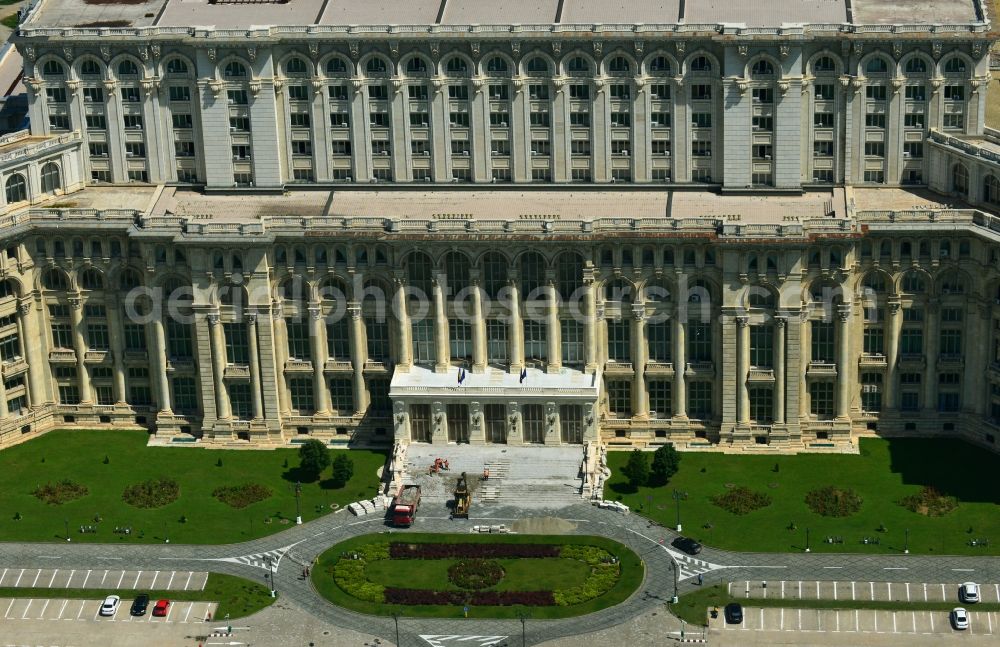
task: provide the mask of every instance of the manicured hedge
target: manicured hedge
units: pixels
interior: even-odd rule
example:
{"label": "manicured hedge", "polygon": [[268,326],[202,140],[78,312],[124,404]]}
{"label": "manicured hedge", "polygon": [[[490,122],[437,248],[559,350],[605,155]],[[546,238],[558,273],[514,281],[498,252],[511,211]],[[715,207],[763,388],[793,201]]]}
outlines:
{"label": "manicured hedge", "polygon": [[515,605],[534,606],[552,606],[556,604],[552,591],[478,591],[474,592],[458,591],[438,591],[423,589],[388,588],[384,589],[385,602],[389,604],[414,605],[479,606],[511,606]]}
{"label": "manicured hedge", "polygon": [[423,543],[390,542],[390,559],[438,559],[461,558],[552,558],[560,556],[560,546],[552,544],[517,544]]}

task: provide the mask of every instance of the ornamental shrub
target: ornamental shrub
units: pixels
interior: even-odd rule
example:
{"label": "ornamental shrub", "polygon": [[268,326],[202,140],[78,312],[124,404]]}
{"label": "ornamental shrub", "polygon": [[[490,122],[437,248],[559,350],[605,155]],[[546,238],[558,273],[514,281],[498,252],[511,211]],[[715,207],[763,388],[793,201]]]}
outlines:
{"label": "ornamental shrub", "polygon": [[60,505],[67,502],[72,501],[87,495],[89,491],[87,487],[68,479],[64,479],[56,483],[47,483],[36,488],[32,493],[38,499],[50,505]]}
{"label": "ornamental shrub", "polygon": [[417,543],[391,542],[389,546],[391,559],[398,559],[495,558],[547,558],[560,556],[560,546],[552,544],[498,544],[476,543]]}
{"label": "ornamental shrub", "polygon": [[336,584],[346,593],[358,599],[375,603],[383,603],[385,586],[369,581],[365,573],[366,561],[362,559],[348,559],[342,558],[333,566],[333,574]]}
{"label": "ornamental shrub", "polygon": [[248,483],[237,486],[224,486],[216,488],[212,494],[214,498],[234,508],[240,509],[257,502],[262,501],[271,497],[272,492],[268,487],[254,483]]}
{"label": "ornamental shrub", "polygon": [[806,494],[805,501],[812,511],[823,516],[838,517],[845,517],[854,514],[860,510],[862,499],[858,493],[852,489],[844,489],[834,486],[827,486],[810,491]]}
{"label": "ornamental shrub", "polygon": [[739,486],[729,490],[723,494],[712,497],[711,501],[716,505],[733,514],[744,515],[770,505],[772,501],[771,497],[767,494],[756,492],[745,486]]}
{"label": "ornamental shrub", "polygon": [[159,479],[151,479],[128,486],[124,491],[122,497],[124,502],[135,507],[144,508],[158,508],[173,502],[179,497],[179,484],[172,479],[161,478]]}

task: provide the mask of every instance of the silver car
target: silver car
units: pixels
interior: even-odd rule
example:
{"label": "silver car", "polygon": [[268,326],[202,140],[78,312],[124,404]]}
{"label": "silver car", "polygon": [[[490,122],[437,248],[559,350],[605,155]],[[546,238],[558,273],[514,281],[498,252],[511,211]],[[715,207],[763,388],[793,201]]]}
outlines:
{"label": "silver car", "polygon": [[951,625],[957,630],[967,630],[969,627],[969,618],[967,610],[960,607],[952,610],[950,614]]}
{"label": "silver car", "polygon": [[960,590],[960,600],[965,603],[978,603],[980,600],[980,592],[979,585],[973,582],[966,582],[961,585]]}
{"label": "silver car", "polygon": [[118,609],[121,601],[119,596],[115,595],[109,595],[103,601],[100,608],[99,615],[104,616],[114,616]]}

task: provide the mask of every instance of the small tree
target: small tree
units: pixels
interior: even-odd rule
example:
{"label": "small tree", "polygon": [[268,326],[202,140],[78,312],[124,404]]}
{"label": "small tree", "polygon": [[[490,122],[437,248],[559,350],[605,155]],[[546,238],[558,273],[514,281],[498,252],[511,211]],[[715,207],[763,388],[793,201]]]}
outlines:
{"label": "small tree", "polygon": [[335,488],[339,488],[345,486],[352,476],[354,467],[353,462],[346,453],[342,452],[337,454],[336,458],[332,462],[332,482]]}
{"label": "small tree", "polygon": [[300,469],[307,475],[312,478],[317,478],[330,464],[329,450],[322,441],[315,439],[308,439],[299,449]]}
{"label": "small tree", "polygon": [[644,453],[638,450],[633,450],[622,472],[628,479],[630,484],[634,487],[647,483],[650,475],[650,468],[646,457]]}
{"label": "small tree", "polygon": [[667,483],[672,476],[676,474],[679,468],[680,455],[672,444],[667,443],[658,448],[654,453],[652,461],[651,472],[654,482],[661,485]]}

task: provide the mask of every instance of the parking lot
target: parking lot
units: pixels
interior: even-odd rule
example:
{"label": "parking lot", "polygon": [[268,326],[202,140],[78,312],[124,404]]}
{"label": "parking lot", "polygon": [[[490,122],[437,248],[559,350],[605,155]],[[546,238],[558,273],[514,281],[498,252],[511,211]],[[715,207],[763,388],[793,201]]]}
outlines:
{"label": "parking lot", "polygon": [[208,572],[174,571],[138,571],[101,569],[91,570],[51,569],[23,569],[11,568],[0,571],[0,587],[33,588],[74,588],[152,590],[203,590],[208,576]]}
{"label": "parking lot", "polygon": [[[930,583],[827,581],[771,581],[756,580],[729,583],[729,595],[744,598],[763,598],[825,600],[927,602],[958,602],[959,583]],[[981,602],[1000,603],[1000,584],[993,583],[985,584],[980,583]]]}
{"label": "parking lot", "polygon": [[[780,609],[744,607],[743,624],[727,624],[720,613],[719,617],[710,621],[710,635],[718,639],[712,644],[735,645],[758,644],[901,644],[904,639],[907,645],[941,644],[942,639],[972,641],[968,644],[995,644],[1000,634],[1000,612],[978,612],[970,609],[970,629],[956,632],[951,626],[948,611],[906,611]],[[865,634],[851,639],[842,634]]]}
{"label": "parking lot", "polygon": [[128,613],[133,598],[123,597],[117,613],[113,616],[103,617],[99,615],[100,600],[0,598],[0,610],[3,614],[0,626],[22,620],[75,621],[90,623],[140,623],[193,624],[205,623],[211,613],[213,618],[217,604],[213,602],[195,602],[179,601],[171,603],[166,617],[152,617],[152,607],[156,600],[152,600],[145,616],[133,617]]}

